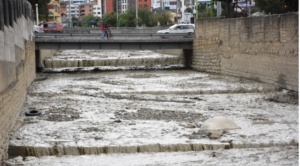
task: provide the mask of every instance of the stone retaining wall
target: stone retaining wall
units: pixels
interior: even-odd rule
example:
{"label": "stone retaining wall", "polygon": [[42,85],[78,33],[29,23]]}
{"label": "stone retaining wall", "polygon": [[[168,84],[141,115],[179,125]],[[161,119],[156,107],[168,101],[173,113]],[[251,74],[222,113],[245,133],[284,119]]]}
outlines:
{"label": "stone retaining wall", "polygon": [[228,19],[200,19],[196,21],[196,37],[193,46],[194,47],[192,63],[192,68],[199,71],[209,72],[248,78],[277,85],[282,88],[286,88],[291,90],[298,91],[298,34],[298,13],[287,13],[289,14],[276,15],[259,17],[255,17]]}
{"label": "stone retaining wall", "polygon": [[35,48],[33,32],[32,7],[26,0],[0,0],[0,162],[7,158],[8,142],[9,134],[13,129],[15,125],[24,104],[27,92],[27,88],[31,83],[35,77]]}

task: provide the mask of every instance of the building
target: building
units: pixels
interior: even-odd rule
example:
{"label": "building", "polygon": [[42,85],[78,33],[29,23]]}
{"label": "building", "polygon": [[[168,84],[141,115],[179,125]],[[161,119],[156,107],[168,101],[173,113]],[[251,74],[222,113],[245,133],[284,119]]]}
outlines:
{"label": "building", "polygon": [[128,9],[128,0],[120,0],[117,2],[121,2],[121,6],[118,8],[120,12],[121,11],[123,13],[125,13]]}
{"label": "building", "polygon": [[51,0],[50,3],[49,2],[47,6],[48,6],[49,15],[48,20],[50,21],[54,21],[52,22],[56,21],[61,23],[62,19],[61,20],[60,5],[59,0]]}
{"label": "building", "polygon": [[152,5],[153,9],[154,9],[158,11],[165,10],[169,10],[176,13],[177,10],[178,12],[181,5],[181,0],[153,0]]}
{"label": "building", "polygon": [[103,0],[102,3],[103,1],[102,5],[103,3],[103,9],[102,7],[103,10],[103,14],[107,14],[117,11],[115,9],[115,5],[114,0]]}
{"label": "building", "polygon": [[79,17],[81,17],[85,16],[89,14],[93,14],[93,4],[91,3],[83,3],[78,5],[79,13]]}
{"label": "building", "polygon": [[102,9],[101,4],[99,5],[93,5],[93,15],[98,17],[102,17]]}

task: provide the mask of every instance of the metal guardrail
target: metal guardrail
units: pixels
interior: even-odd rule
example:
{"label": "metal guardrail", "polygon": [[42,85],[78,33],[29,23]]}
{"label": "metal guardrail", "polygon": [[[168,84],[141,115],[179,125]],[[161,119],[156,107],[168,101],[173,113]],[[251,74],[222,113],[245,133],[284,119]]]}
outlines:
{"label": "metal guardrail", "polygon": [[[183,33],[173,33],[169,34],[155,33],[114,33],[113,32],[111,40],[116,39],[129,40],[133,39],[135,40],[139,39],[143,40],[160,39],[169,39],[188,38],[194,38],[194,33],[187,35],[189,34]],[[58,38],[79,39],[81,38],[92,39],[101,39],[101,34],[99,33],[88,33],[84,34],[74,33],[36,33],[35,36],[37,38],[47,38],[51,37]]]}
{"label": "metal guardrail", "polygon": [[[167,27],[158,26],[156,27],[137,27],[139,28],[133,27],[109,27],[114,34],[119,33],[155,33],[159,30],[169,28]],[[100,31],[99,27],[64,27],[64,32],[66,33],[70,33],[75,34],[73,33],[82,34],[88,34],[92,31],[96,31],[100,32]]]}

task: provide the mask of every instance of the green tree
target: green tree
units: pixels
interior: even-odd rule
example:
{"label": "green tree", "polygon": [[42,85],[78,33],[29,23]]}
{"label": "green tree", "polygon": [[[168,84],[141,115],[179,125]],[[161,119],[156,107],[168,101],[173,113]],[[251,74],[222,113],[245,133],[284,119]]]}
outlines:
{"label": "green tree", "polygon": [[[35,10],[35,5],[38,4],[38,13],[41,20],[48,21],[49,12],[48,11],[48,6],[47,4],[51,1],[49,0],[28,0],[28,2],[33,6],[31,7]],[[37,12],[34,12],[34,13],[35,14]]]}
{"label": "green tree", "polygon": [[298,10],[299,0],[256,0],[256,7],[258,7],[260,11],[265,11],[265,13],[269,13],[276,14],[290,12],[297,12]]}
{"label": "green tree", "polygon": [[284,1],[282,0],[256,0],[256,6],[261,10],[267,12],[265,13],[270,13],[274,14],[283,13],[284,11]]}
{"label": "green tree", "polygon": [[285,0],[285,11],[288,12],[298,12],[299,10],[299,0]]}
{"label": "green tree", "polygon": [[205,17],[209,17],[209,6],[206,5],[208,4],[200,2],[198,5],[198,18]]}
{"label": "green tree", "polygon": [[151,17],[153,13],[149,10],[146,8],[142,8],[138,10],[139,21],[138,19],[138,21],[139,25],[152,26],[153,26],[153,22],[149,20],[153,17]]}
{"label": "green tree", "polygon": [[158,24],[159,20],[160,16],[161,17],[159,13],[153,13],[148,17],[150,17],[150,21],[149,26],[156,26]]}
{"label": "green tree", "polygon": [[72,17],[72,22],[74,27],[81,27],[82,25],[78,18],[76,17]]}
{"label": "green tree", "polygon": [[114,13],[105,14],[102,18],[102,22],[106,23],[110,26],[117,26],[117,18],[116,13],[112,12]]}
{"label": "green tree", "polygon": [[131,9],[130,8],[127,12],[120,14],[119,19],[119,23],[117,24],[121,27],[134,27],[136,25],[135,20],[136,19],[135,12]]}
{"label": "green tree", "polygon": [[209,16],[212,17],[216,17],[217,13],[216,9],[214,8],[215,0],[211,0],[209,8]]}
{"label": "green tree", "polygon": [[159,19],[158,17],[158,21],[159,21],[161,26],[165,26],[168,25],[173,24],[173,21],[171,19],[172,17],[171,12],[166,11],[161,13]]}
{"label": "green tree", "polygon": [[189,7],[185,9],[184,12],[193,13],[193,9]]}
{"label": "green tree", "polygon": [[92,15],[94,14],[89,13],[91,14],[85,15],[87,16],[82,17],[82,26],[85,27],[97,26],[98,19],[99,18]]}

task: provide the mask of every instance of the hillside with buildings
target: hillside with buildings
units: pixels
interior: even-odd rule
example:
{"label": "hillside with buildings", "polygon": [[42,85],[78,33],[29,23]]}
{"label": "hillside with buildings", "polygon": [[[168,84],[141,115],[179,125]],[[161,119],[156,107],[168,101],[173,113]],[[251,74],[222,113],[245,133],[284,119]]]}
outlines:
{"label": "hillside with buildings", "polygon": [[[188,8],[195,13],[194,9],[196,1],[192,0],[133,0],[51,0],[49,4],[47,5],[49,13],[47,20],[50,21],[54,21],[62,23],[67,21],[71,18],[75,18],[74,17],[79,19],[90,14],[93,14],[93,16],[102,18],[105,14],[116,13],[120,14],[126,12],[130,9],[147,9],[153,12],[170,11],[173,17],[180,21],[184,12]],[[43,16],[39,16],[41,21],[46,20],[45,18],[40,18]]]}

